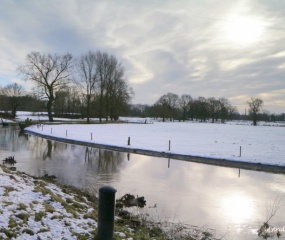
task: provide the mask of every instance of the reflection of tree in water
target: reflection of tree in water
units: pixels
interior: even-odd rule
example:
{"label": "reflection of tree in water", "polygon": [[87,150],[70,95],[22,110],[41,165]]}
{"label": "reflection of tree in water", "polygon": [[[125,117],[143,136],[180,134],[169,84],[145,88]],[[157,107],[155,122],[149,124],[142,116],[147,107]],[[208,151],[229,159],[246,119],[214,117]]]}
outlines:
{"label": "reflection of tree in water", "polygon": [[56,158],[64,152],[68,150],[67,146],[68,144],[57,142],[42,138],[41,137],[31,136],[30,138],[29,145],[29,149],[31,152],[34,158],[46,160],[48,159],[52,159]]}
{"label": "reflection of tree in water", "polygon": [[55,160],[59,161],[59,156],[63,156],[60,160],[64,162],[68,165],[70,165],[66,167],[73,167],[78,169],[78,175],[87,174],[92,174],[95,178],[99,177],[103,180],[102,178],[109,180],[113,178],[112,174],[118,173],[121,167],[123,161],[127,158],[126,153],[117,152],[94,148],[62,143],[44,139],[35,136],[33,141],[30,145],[30,149],[35,157],[40,158],[44,160],[48,159]]}
{"label": "reflection of tree in water", "polygon": [[15,151],[20,148],[24,147],[26,140],[21,138],[19,138],[19,127],[13,126],[9,126],[11,127],[5,127],[0,128],[0,133],[1,135],[0,140],[0,144],[1,148],[12,151]]}
{"label": "reflection of tree in water", "polygon": [[18,138],[24,138],[27,142],[28,140],[28,133],[27,135],[24,131],[20,130],[18,134]]}
{"label": "reflection of tree in water", "polygon": [[46,160],[47,158],[51,159],[52,155],[52,142],[49,140],[47,140],[47,147],[45,152],[43,152],[43,160]]}
{"label": "reflection of tree in water", "polygon": [[27,134],[20,133],[18,128],[13,129],[9,127],[5,129],[0,129],[0,145],[1,149],[10,150],[12,148],[20,154],[24,150],[25,161],[30,164],[29,169],[30,173],[39,176],[46,174],[55,175],[59,181],[66,184],[75,185],[82,187],[92,186],[106,184],[117,180],[124,161],[127,160],[127,153],[109,151],[101,149],[58,142]]}
{"label": "reflection of tree in water", "polygon": [[121,165],[125,157],[126,153],[125,153],[110,151],[99,149],[98,168],[98,174],[109,174],[113,173],[118,172],[119,168]]}
{"label": "reflection of tree in water", "polygon": [[123,163],[123,162],[126,158],[127,153],[106,150],[93,148],[89,147],[85,147],[85,162],[87,166],[87,172],[88,172],[92,171],[92,175],[96,174],[96,185],[105,184],[113,181],[117,178]]}
{"label": "reflection of tree in water", "polygon": [[126,157],[126,153],[119,152],[93,148],[89,147],[85,147],[85,160],[86,164],[90,166],[93,165],[97,166],[97,173],[100,174],[109,174],[113,173],[118,172],[119,168],[123,161]]}

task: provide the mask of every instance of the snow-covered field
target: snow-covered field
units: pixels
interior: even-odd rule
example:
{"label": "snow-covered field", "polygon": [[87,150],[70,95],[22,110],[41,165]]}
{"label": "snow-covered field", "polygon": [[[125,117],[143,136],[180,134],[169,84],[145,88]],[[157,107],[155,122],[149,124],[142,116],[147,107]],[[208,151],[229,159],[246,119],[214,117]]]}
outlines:
{"label": "snow-covered field", "polygon": [[[72,124],[32,126],[26,130],[45,135],[62,138],[129,148],[152,150],[159,152],[167,152],[187,155],[239,161],[268,164],[285,166],[285,128],[273,123],[274,126],[253,126],[249,124],[243,125],[233,122],[226,124],[219,124],[188,122],[154,122],[151,124],[137,124],[133,123],[119,124]],[[128,146],[128,139],[130,136],[130,146]],[[170,152],[169,149],[169,140],[170,142]]]}

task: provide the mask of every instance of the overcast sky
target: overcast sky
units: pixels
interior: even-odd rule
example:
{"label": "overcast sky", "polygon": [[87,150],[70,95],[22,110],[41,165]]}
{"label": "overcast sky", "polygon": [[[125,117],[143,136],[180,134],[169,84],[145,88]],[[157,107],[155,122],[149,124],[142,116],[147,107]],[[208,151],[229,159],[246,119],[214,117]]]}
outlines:
{"label": "overcast sky", "polygon": [[179,95],[190,94],[194,99],[199,96],[220,98],[225,97],[243,113],[246,106],[246,101],[251,97],[261,97],[264,101],[264,108],[272,113],[280,113],[285,111],[285,0],[241,0],[237,1],[209,0],[80,0],[0,0],[0,83],[1,87],[14,82],[28,86],[15,71],[17,67],[25,63],[26,55],[32,51],[63,54],[68,52],[78,57],[90,50],[95,51],[100,50],[115,55],[122,63],[125,68],[126,78],[136,94],[132,103],[153,104],[161,95],[171,92]]}

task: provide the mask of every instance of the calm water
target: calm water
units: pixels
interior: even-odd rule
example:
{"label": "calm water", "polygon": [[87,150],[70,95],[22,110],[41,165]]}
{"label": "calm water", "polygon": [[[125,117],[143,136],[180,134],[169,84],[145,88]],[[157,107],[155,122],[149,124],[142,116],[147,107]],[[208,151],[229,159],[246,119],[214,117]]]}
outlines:
{"label": "calm water", "polygon": [[[14,156],[18,162],[16,165],[17,169],[35,176],[54,175],[60,183],[71,185],[82,188],[96,190],[103,185],[110,185],[117,189],[117,198],[129,193],[145,197],[147,201],[146,211],[155,219],[159,220],[164,219],[183,222],[201,227],[206,226],[217,230],[217,237],[227,234],[223,239],[257,239],[256,231],[267,218],[268,214],[271,210],[276,198],[280,206],[276,214],[269,223],[274,227],[285,227],[285,175],[259,172],[212,166],[182,161],[109,151],[51,141],[30,135],[20,134],[18,128],[0,127],[0,158]],[[151,208],[156,204],[157,208]]]}

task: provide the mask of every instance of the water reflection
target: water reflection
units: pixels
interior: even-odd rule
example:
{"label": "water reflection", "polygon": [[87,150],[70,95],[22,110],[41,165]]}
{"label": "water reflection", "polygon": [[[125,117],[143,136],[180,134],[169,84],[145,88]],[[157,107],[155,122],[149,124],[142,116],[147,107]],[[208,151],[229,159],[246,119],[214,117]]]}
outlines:
{"label": "water reflection", "polygon": [[[10,128],[0,129],[0,150],[2,155],[9,156],[13,155],[18,162],[15,166],[20,170],[36,176],[41,176],[46,174],[55,175],[59,182],[83,188],[92,188],[97,189],[103,185],[111,185],[118,190],[117,194],[118,198],[127,193],[143,196],[147,199],[147,211],[156,219],[160,220],[166,218],[172,221],[180,221],[195,225],[202,226],[206,225],[215,229],[222,235],[226,234],[225,239],[257,239],[256,230],[264,222],[276,196],[285,198],[285,176],[280,174],[274,174],[227,168],[161,158],[109,151],[87,147],[61,143],[19,133],[17,129]],[[270,224],[275,227],[285,226],[284,218],[285,214],[284,201],[283,206],[279,209]],[[148,208],[156,205],[156,208]]]}
{"label": "water reflection", "polygon": [[252,199],[243,193],[234,193],[231,195],[226,197],[222,200],[221,204],[221,208],[225,213],[225,217],[231,222],[237,224],[243,224],[249,221],[254,215],[254,207],[252,203]]}

